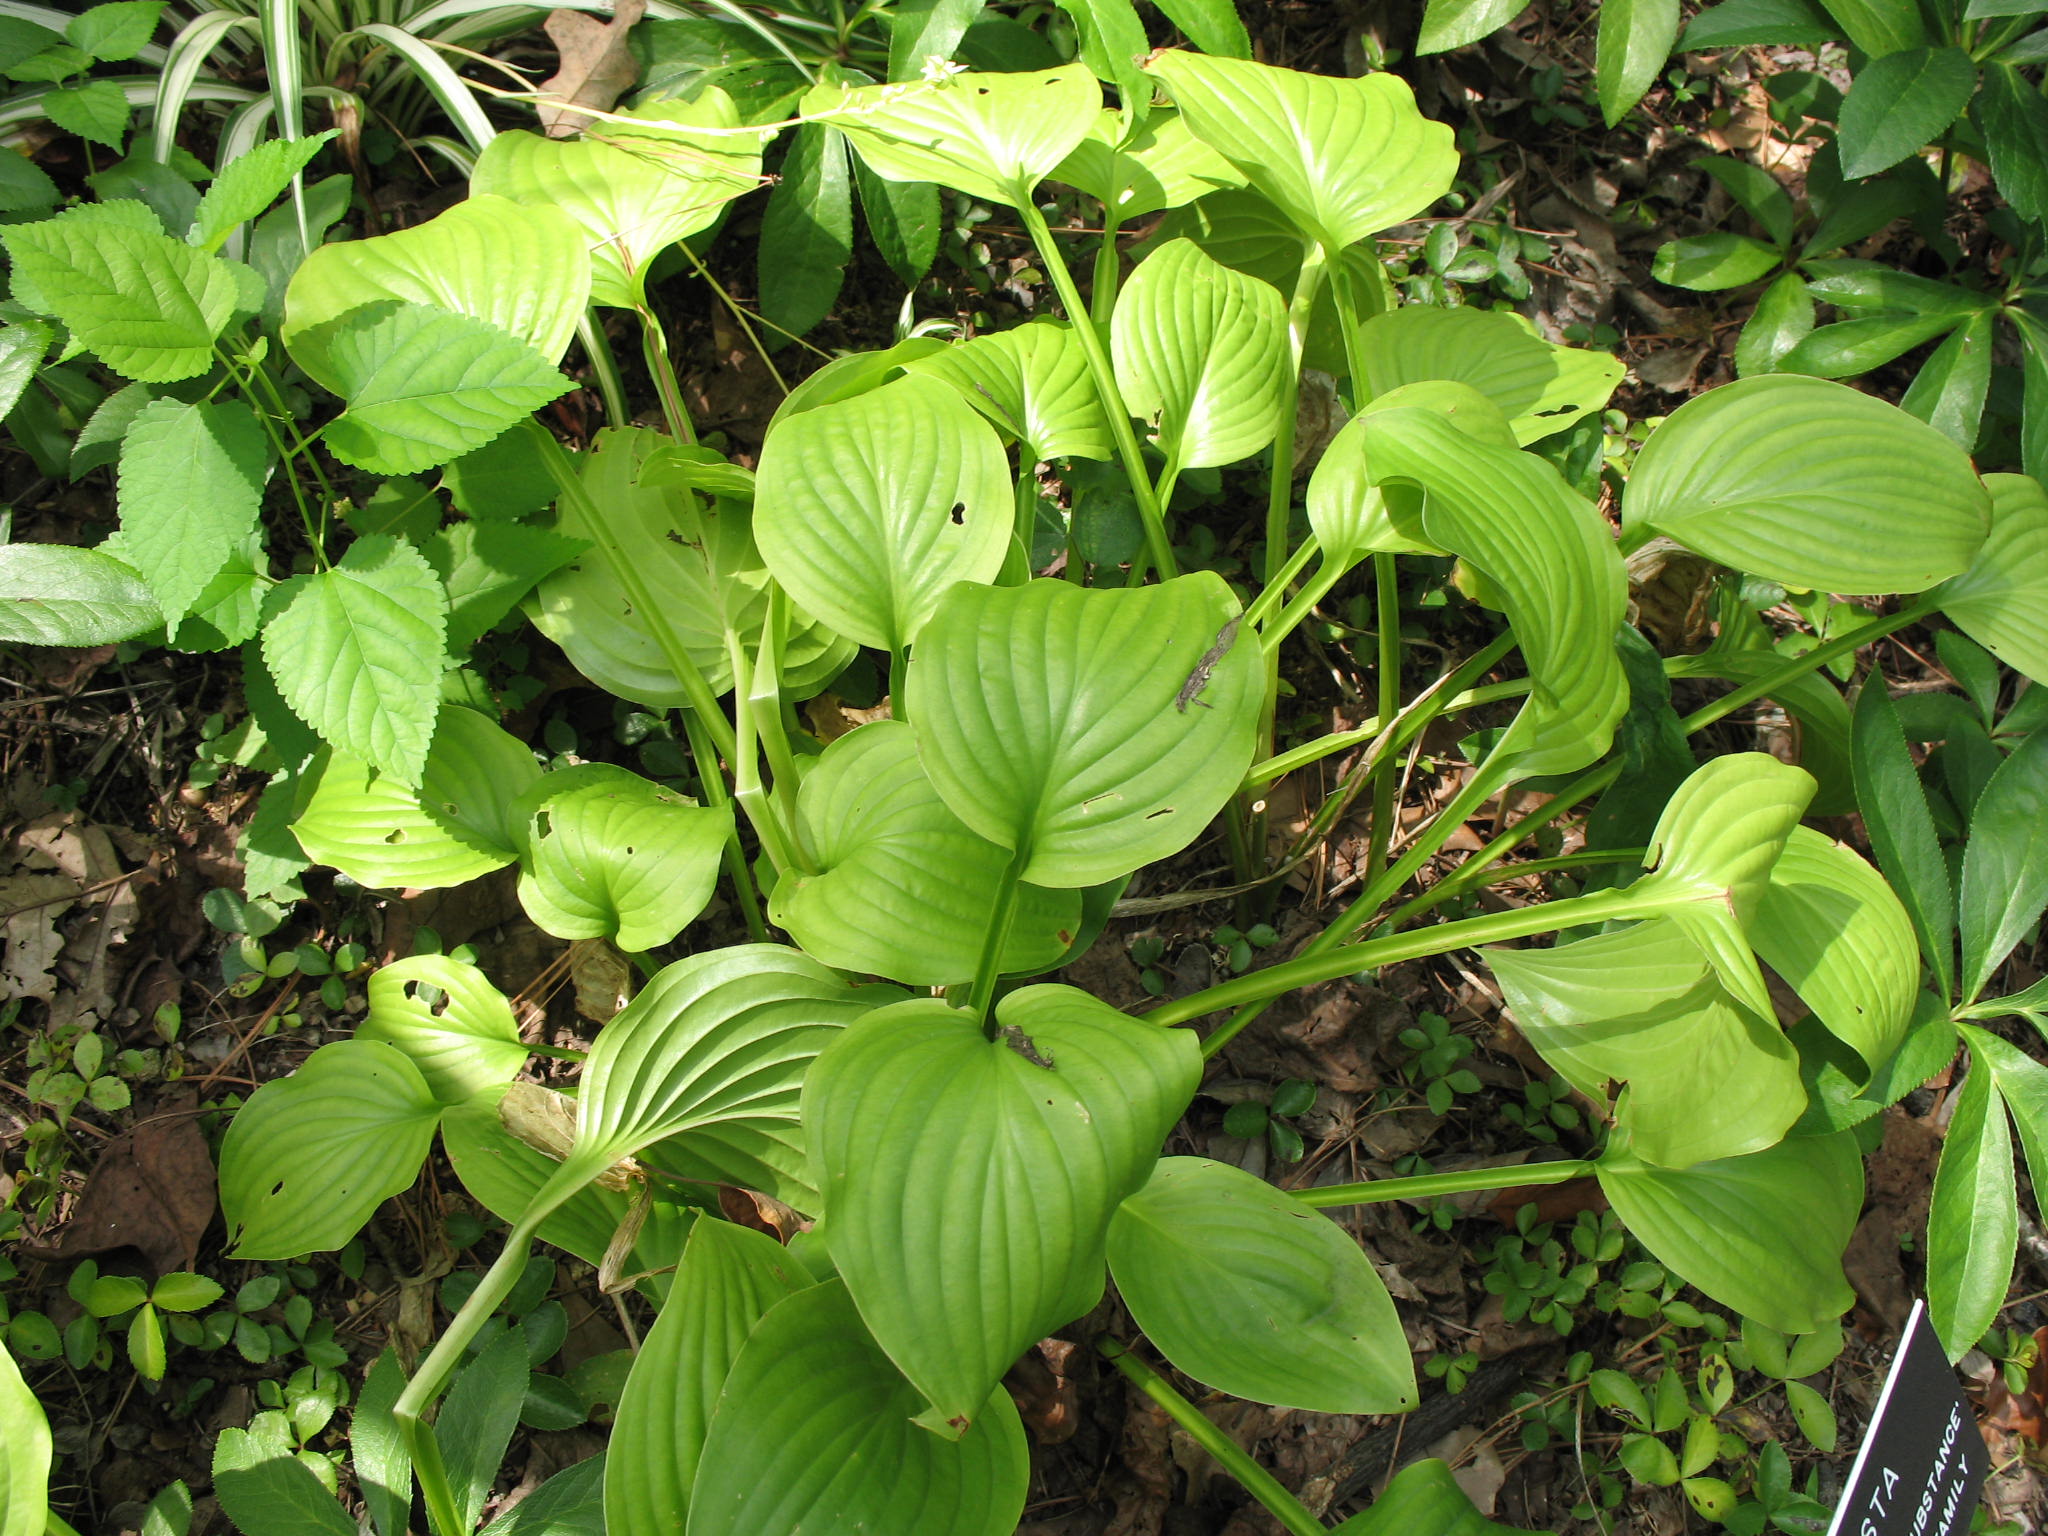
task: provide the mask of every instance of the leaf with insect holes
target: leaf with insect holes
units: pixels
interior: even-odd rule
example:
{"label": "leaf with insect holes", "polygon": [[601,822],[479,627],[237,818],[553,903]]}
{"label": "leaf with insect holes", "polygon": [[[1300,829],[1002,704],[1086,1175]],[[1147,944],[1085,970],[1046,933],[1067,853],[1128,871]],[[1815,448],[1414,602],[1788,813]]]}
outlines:
{"label": "leaf with insect holes", "polygon": [[289,1259],[305,1253],[338,1249],[357,1233],[383,1201],[413,1183],[427,1154],[442,1107],[409,1057],[391,1045],[369,1040],[346,1040],[320,1047],[293,1075],[263,1084],[235,1115],[221,1150],[220,1198],[235,1257],[246,1260]]}
{"label": "leaf with insect holes", "polygon": [[[477,968],[439,955],[420,955],[379,968],[369,981],[369,1011],[357,1026],[355,1038],[385,1041],[408,1054],[439,1101],[458,1105],[482,1091],[508,1083],[524,1065],[530,1052],[522,1041],[509,1004]],[[431,1003],[424,994],[431,989],[441,996]]]}

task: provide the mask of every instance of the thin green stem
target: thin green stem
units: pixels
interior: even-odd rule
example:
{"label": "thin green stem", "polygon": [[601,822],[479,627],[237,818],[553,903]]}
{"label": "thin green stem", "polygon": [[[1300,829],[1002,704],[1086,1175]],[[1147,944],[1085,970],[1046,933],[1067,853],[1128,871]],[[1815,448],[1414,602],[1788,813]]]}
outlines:
{"label": "thin green stem", "polygon": [[[1394,555],[1377,552],[1373,557],[1378,634],[1377,655],[1378,708],[1381,718],[1393,718],[1400,708],[1400,679],[1399,590]],[[1367,873],[1369,879],[1383,868],[1391,844],[1396,786],[1393,771],[1395,756],[1391,754],[1375,768],[1373,809],[1369,831]]]}
{"label": "thin green stem", "polygon": [[1283,606],[1286,598],[1286,588],[1298,579],[1309,563],[1321,549],[1315,534],[1310,533],[1292,554],[1273,580],[1267,582],[1244,611],[1243,622],[1246,627],[1258,629],[1267,624],[1274,611]]}
{"label": "thin green stem", "polygon": [[[1328,735],[1258,763],[1248,771],[1247,782],[1256,786],[1268,784],[1308,764],[1374,740],[1384,729],[1376,716],[1355,729]],[[1527,695],[1533,685],[1529,679],[1516,679],[1449,695],[1444,704],[1421,722],[1500,700]],[[1414,730],[1403,730],[1390,745],[1396,752],[1413,738]]]}
{"label": "thin green stem", "polygon": [[1097,1341],[1097,1350],[1142,1393],[1162,1408],[1201,1447],[1272,1514],[1292,1536],[1328,1536],[1327,1528],[1270,1474],[1159,1375],[1116,1340],[1105,1335]]}
{"label": "thin green stem", "polygon": [[696,439],[691,418],[682,398],[679,383],[660,322],[649,307],[644,303],[634,308],[640,324],[644,360],[653,378],[670,434],[683,444],[694,444]]}
{"label": "thin green stem", "polygon": [[1117,246],[1119,219],[1114,210],[1105,204],[1103,211],[1104,228],[1102,238],[1094,256],[1090,298],[1090,315],[1097,327],[1106,327],[1110,323],[1119,286],[1121,258]]}
{"label": "thin green stem", "polygon": [[[1077,290],[1063,254],[1052,239],[1046,220],[1027,193],[1016,200],[1015,208],[1071,321],[1110,424],[1115,443],[1144,526],[1150,561],[1165,578],[1179,574],[1165,530],[1162,506],[1145,469],[1143,456],[1096,324]],[[1134,563],[1134,572],[1141,581],[1144,556]]]}
{"label": "thin green stem", "polygon": [[[724,867],[733,884],[750,937],[756,943],[767,943],[770,937],[749,863],[735,823],[727,838],[723,852]],[[720,768],[717,749],[704,725],[693,710],[686,709],[681,712],[686,737],[698,769],[699,782],[707,804],[721,808],[731,805],[730,795]]]}
{"label": "thin green stem", "polygon": [[1309,324],[1326,269],[1322,245],[1309,244],[1298,270],[1289,307],[1290,384],[1273,441],[1265,535],[1264,582],[1269,588],[1278,581],[1286,563],[1292,500],[1294,445],[1297,423],[1300,372]]}
{"label": "thin green stem", "polygon": [[1591,1160],[1561,1160],[1531,1164],[1492,1166],[1425,1175],[1328,1186],[1292,1192],[1298,1203],[1319,1209],[1407,1200],[1424,1200],[1453,1195],[1519,1187],[1552,1185],[1595,1174],[1598,1164]]}
{"label": "thin green stem", "polygon": [[[324,516],[317,521],[308,505],[294,468],[295,452],[285,441],[270,410],[260,403],[254,412],[280,462],[313,556],[323,570],[329,565],[324,548]],[[217,359],[245,396],[256,397],[258,393],[246,373],[217,345],[214,350]]]}
{"label": "thin green stem", "polygon": [[[751,694],[752,663],[738,637],[728,632],[727,641],[730,664],[734,675],[737,712],[734,753],[731,762],[734,779],[734,795],[778,871],[813,873],[796,848],[792,830],[784,825],[779,808],[772,803],[760,779],[757,722]],[[770,725],[780,731],[779,713]]]}
{"label": "thin green stem", "polygon": [[747,700],[754,727],[774,777],[772,792],[778,812],[806,869],[814,867],[797,828],[795,799],[799,776],[784,719],[781,684],[783,643],[787,623],[788,599],[780,584],[770,583],[759,649],[753,668]]}
{"label": "thin green stem", "polygon": [[985,931],[969,999],[969,1009],[973,1017],[994,1037],[990,1027],[989,1009],[1000,972],[1002,956],[1015,918],[1023,871],[1030,861],[1029,841],[1020,839],[1003,874]]}
{"label": "thin green stem", "polygon": [[1875,620],[1825,642],[1790,660],[1768,676],[1743,686],[1684,717],[1680,724],[1689,735],[1836,659],[1938,612],[1941,604],[1925,595],[1895,614]]}
{"label": "thin green stem", "polygon": [[578,320],[577,332],[593,374],[604,409],[607,426],[623,426],[632,420],[624,384],[597,308],[592,305]]}

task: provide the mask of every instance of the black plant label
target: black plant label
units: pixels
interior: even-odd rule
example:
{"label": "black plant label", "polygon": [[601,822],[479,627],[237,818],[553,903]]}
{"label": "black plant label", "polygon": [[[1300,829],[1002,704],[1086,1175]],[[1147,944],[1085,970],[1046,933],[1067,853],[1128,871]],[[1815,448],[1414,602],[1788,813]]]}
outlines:
{"label": "black plant label", "polygon": [[1913,1310],[1828,1536],[1956,1536],[1968,1530],[1988,1468],[1988,1451],[1969,1405],[1919,1302]]}

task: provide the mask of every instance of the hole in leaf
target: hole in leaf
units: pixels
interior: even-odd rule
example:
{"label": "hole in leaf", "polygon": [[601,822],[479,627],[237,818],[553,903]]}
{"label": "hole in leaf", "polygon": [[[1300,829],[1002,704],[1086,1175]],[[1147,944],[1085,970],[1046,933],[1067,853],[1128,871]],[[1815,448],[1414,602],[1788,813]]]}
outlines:
{"label": "hole in leaf", "polygon": [[406,835],[404,829],[400,828],[392,831],[384,837],[383,842],[389,845],[396,845],[405,841]]}
{"label": "hole in leaf", "polygon": [[1164,807],[1147,814],[1144,818],[1147,821],[1174,814],[1176,808]]}
{"label": "hole in leaf", "polygon": [[965,507],[963,502],[956,502],[952,508],[950,515],[952,523],[956,526],[964,525],[964,519]]}

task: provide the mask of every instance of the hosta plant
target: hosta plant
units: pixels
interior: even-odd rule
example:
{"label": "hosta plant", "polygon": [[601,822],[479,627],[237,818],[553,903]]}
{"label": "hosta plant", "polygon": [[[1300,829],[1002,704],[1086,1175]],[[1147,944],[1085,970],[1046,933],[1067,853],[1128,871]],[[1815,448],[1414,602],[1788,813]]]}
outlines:
{"label": "hosta plant", "polygon": [[[1843,384],[1792,376],[1743,380],[1677,410],[1636,456],[1616,530],[1559,465],[1621,377],[1612,358],[1553,345],[1512,314],[1394,307],[1370,242],[1443,195],[1457,156],[1393,75],[1342,80],[1170,50],[1143,62],[1164,103],[1114,110],[1083,66],[812,90],[800,103],[885,183],[935,182],[1016,211],[1064,314],[950,346],[926,339],[835,360],[785,401],[751,471],[694,442],[661,346],[647,348],[671,431],[617,426],[572,449],[532,413],[570,387],[557,365],[586,299],[644,311],[643,273],[759,147],[716,98],[567,145],[500,135],[468,200],[409,232],[322,246],[292,272],[270,331],[260,276],[212,251],[285,184],[285,156],[176,233],[112,204],[9,230],[22,356],[82,349],[121,376],[120,533],[100,550],[9,547],[0,563],[15,638],[243,644],[251,703],[279,766],[251,835],[252,879],[318,860],[373,888],[434,888],[514,865],[523,908],[547,932],[633,951],[649,976],[583,1061],[572,1099],[522,1080],[528,1055],[505,999],[458,961],[424,957],[380,972],[362,1028],[249,1099],[223,1146],[222,1200],[238,1258],[282,1258],[341,1245],[441,1147],[472,1195],[512,1224],[502,1255],[381,1414],[373,1522],[397,1536],[417,1485],[438,1536],[468,1532],[478,1509],[472,1408],[499,1342],[472,1351],[538,1238],[658,1301],[602,1467],[554,1496],[611,1532],[1010,1531],[1025,1500],[1028,1451],[1002,1373],[1115,1287],[1150,1347],[1204,1387],[1315,1412],[1401,1413],[1418,1395],[1394,1302],[1332,1207],[1589,1178],[1665,1268],[1767,1328],[1798,1335],[1832,1323],[1852,1299],[1839,1262],[1861,1205],[1861,1120],[1924,1078],[1916,912],[1869,862],[1804,822],[1850,809],[1863,785],[1833,661],[1937,611],[2029,678],[2048,676],[2041,588],[2014,554],[2048,538],[2048,504],[2030,481],[1986,481],[1941,432]],[[1160,1156],[1214,1055],[1281,993],[1419,957],[1477,948],[1531,1044],[1606,1126],[1588,1156],[1285,1192],[1210,1159]],[[1264,881],[1262,797],[1286,773],[1361,746],[1349,793],[1373,808],[1359,894],[1294,956],[1134,1017],[1052,976],[1096,938],[1131,877],[1223,825],[1241,883]],[[695,778],[666,785],[596,762],[544,770],[499,724],[469,648],[518,605],[597,687],[680,720]],[[1376,602],[1378,717],[1353,731],[1281,745],[1278,652],[1318,603],[1356,572]],[[1727,567],[1731,622],[1709,652],[1663,659],[1628,623],[1627,555],[1660,540]],[[1544,824],[1594,796],[1577,895],[1453,921],[1420,921]],[[1403,562],[1454,557],[1495,638],[1434,678],[1401,645]],[[1257,490],[1255,580],[1180,569],[1175,488],[1219,469]],[[1132,273],[1098,260],[1085,298],[1048,227],[1053,183],[1120,217],[1175,210]],[[1433,721],[1476,719],[1463,786],[1395,853],[1397,770]],[[1794,646],[1733,622],[1744,583],[1905,599]],[[1108,462],[1134,509],[1136,553],[1112,562],[1040,495],[1040,476]],[[2048,894],[2004,876],[2024,847],[1974,883],[1964,1009]],[[887,673],[891,716],[819,743],[786,708],[837,677],[860,647]],[[1802,766],[1744,752],[1697,761],[1689,737],[1764,696],[1813,721]],[[1096,1341],[1298,1533],[1323,1525],[1213,1432],[1125,1338]],[[1487,1529],[1439,1466],[1424,1465],[1345,1530]],[[1296,485],[1297,396],[1311,350],[1337,369],[1351,416]],[[1483,804],[1534,783],[1552,799],[1426,890],[1414,882]],[[255,516],[269,478],[301,504],[312,570],[275,581]],[[2032,1059],[1973,1022],[1966,1040],[2039,1139]],[[715,1215],[722,1183],[770,1195],[800,1218],[786,1246]],[[752,941],[673,957],[672,947],[722,882]],[[1987,1128],[1964,1175],[1974,1189],[2011,1187],[2007,1143]],[[312,441],[285,403],[289,384],[340,399]],[[1735,685],[1688,716],[1671,706],[1672,674]],[[1952,1345],[1978,1321],[1988,1281],[1944,1311]],[[1782,1028],[1766,967],[1813,1017]],[[2030,736],[1999,775],[2033,772]]]}

